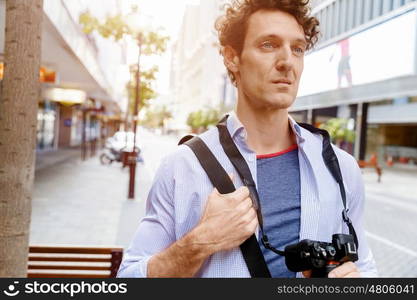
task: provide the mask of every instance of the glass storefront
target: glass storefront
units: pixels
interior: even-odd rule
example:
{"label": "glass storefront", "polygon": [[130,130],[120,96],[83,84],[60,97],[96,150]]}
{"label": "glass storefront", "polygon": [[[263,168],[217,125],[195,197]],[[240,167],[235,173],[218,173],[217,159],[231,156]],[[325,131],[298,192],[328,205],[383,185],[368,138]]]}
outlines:
{"label": "glass storefront", "polygon": [[49,101],[45,101],[40,103],[38,108],[37,129],[37,150],[51,150],[55,148],[56,141],[56,129],[57,109],[57,104]]}
{"label": "glass storefront", "polygon": [[397,165],[417,167],[417,108],[416,97],[400,97],[398,98],[384,100],[370,104],[368,114],[368,123],[366,153],[368,157],[373,154],[377,154],[380,161],[389,166]]}
{"label": "glass storefront", "polygon": [[380,162],[384,162],[385,164],[390,166],[395,165],[405,165],[417,167],[417,124],[369,124],[368,126],[367,137],[368,135],[366,150],[368,157],[373,154],[377,154]]}

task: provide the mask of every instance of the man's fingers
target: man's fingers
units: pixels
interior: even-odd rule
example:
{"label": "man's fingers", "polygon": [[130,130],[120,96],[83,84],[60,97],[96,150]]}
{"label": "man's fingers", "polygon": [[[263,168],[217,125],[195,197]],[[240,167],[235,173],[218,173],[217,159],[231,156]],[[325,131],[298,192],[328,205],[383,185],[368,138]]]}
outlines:
{"label": "man's fingers", "polygon": [[352,262],[348,262],[339,266],[330,272],[328,276],[330,278],[343,278],[352,273],[356,273],[360,274],[359,271],[359,270],[356,265]]}
{"label": "man's fingers", "polygon": [[303,271],[302,273],[305,278],[310,278],[312,273],[312,270],[306,270],[308,271]]}
{"label": "man's fingers", "polygon": [[360,278],[361,276],[362,275],[358,272],[354,272],[347,274],[343,277],[346,278]]}
{"label": "man's fingers", "polygon": [[247,211],[253,206],[251,198],[248,197],[242,200],[243,201],[238,202],[236,208],[237,210],[242,209],[242,211],[246,212]]}
{"label": "man's fingers", "polygon": [[258,220],[256,216],[256,213],[255,216],[249,224],[248,226],[249,230],[250,233],[253,234],[255,233],[256,229],[258,226]]}
{"label": "man's fingers", "polygon": [[249,197],[249,190],[246,186],[242,186],[232,193],[224,195],[226,198],[240,202],[244,200],[245,198]]}

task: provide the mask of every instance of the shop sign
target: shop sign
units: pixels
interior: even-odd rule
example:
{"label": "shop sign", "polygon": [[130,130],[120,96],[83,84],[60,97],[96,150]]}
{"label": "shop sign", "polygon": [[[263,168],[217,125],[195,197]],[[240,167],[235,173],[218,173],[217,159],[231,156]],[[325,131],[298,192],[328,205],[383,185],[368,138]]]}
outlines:
{"label": "shop sign", "polygon": [[48,100],[72,105],[75,104],[81,104],[85,102],[87,97],[85,92],[81,90],[72,89],[52,88],[47,90],[46,90],[44,95]]}
{"label": "shop sign", "polygon": [[72,119],[64,119],[64,126],[67,127],[71,127],[72,125]]}
{"label": "shop sign", "polygon": [[49,83],[53,84],[57,83],[56,80],[56,72],[53,70],[49,69],[45,67],[41,67],[40,70],[40,82],[45,83]]}
{"label": "shop sign", "polygon": [[[49,83],[53,84],[57,83],[56,80],[56,72],[50,69],[43,67],[41,67],[40,70],[39,74],[40,78],[40,82],[45,83]],[[2,62],[0,62],[0,80],[2,80],[4,76],[4,63]]]}

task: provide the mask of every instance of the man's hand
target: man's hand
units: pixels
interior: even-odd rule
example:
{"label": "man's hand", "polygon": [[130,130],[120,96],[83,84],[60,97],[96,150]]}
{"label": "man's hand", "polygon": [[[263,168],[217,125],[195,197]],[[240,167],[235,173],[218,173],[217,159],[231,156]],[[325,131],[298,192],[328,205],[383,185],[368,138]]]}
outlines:
{"label": "man's hand", "polygon": [[330,272],[328,276],[330,278],[357,278],[361,277],[360,272],[356,265],[352,262],[347,262],[339,266]]}
{"label": "man's hand", "polygon": [[[360,272],[356,265],[352,262],[346,262],[333,270],[329,273],[328,278],[357,278],[361,277]],[[304,277],[309,278],[311,277],[311,270],[307,271],[304,271],[303,274]]]}
{"label": "man's hand", "polygon": [[258,224],[257,215],[251,200],[249,191],[247,187],[241,187],[234,192],[229,194],[222,195],[215,188],[209,196],[206,207],[200,222],[196,229],[199,233],[198,239],[198,243],[207,245],[211,253],[227,250],[240,246],[244,241],[254,234]]}
{"label": "man's hand", "polygon": [[194,277],[206,259],[211,255],[219,251],[228,250],[239,246],[254,233],[258,225],[256,212],[252,206],[252,201],[249,197],[249,191],[247,187],[242,187],[231,194],[221,195],[216,189],[209,195],[204,213],[198,225],[190,232],[163,251],[152,256],[148,262],[147,277]]}

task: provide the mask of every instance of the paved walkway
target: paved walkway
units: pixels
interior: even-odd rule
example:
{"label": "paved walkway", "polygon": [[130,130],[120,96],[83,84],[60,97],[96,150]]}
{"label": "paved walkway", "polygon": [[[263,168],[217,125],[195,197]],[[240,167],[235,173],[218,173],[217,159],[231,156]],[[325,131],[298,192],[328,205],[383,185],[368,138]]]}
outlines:
{"label": "paved walkway", "polygon": [[135,200],[127,200],[128,174],[128,169],[122,170],[119,165],[105,166],[100,165],[98,159],[93,158],[85,162],[73,159],[60,164],[58,170],[52,167],[36,172],[32,214],[32,218],[30,240],[31,244],[69,244],[92,245],[124,245],[123,241],[117,238],[118,232],[123,230],[119,229],[120,217],[125,209],[129,209],[132,214],[137,214],[136,219],[140,217],[144,201],[144,191],[148,189],[150,184],[150,179],[142,172],[143,166],[138,166],[137,191],[137,196]]}
{"label": "paved walkway", "polygon": [[37,172],[46,168],[53,167],[65,162],[76,159],[81,157],[81,149],[78,147],[62,149],[58,151],[54,151],[56,150],[38,152],[36,156],[36,161],[35,168],[36,172]]}
{"label": "paved walkway", "polygon": [[417,226],[417,171],[413,170],[404,170],[384,168],[381,183],[377,183],[377,175],[370,169],[364,170],[364,178],[366,195],[365,208],[365,220],[364,224],[367,238],[374,255],[379,273],[380,277],[417,277],[417,236],[414,231]]}
{"label": "paved walkway", "polygon": [[176,146],[177,138],[170,136],[156,136],[149,132],[142,130],[139,137],[142,152],[145,162],[137,164],[136,181],[136,196],[134,200],[127,199],[129,174],[128,168],[122,169],[121,164],[115,163],[109,166],[100,165],[98,155],[82,163],[79,149],[67,149],[38,155],[32,206],[32,215],[30,237],[30,244],[115,245],[127,247],[144,213],[146,197],[151,185],[153,176],[162,157]]}

